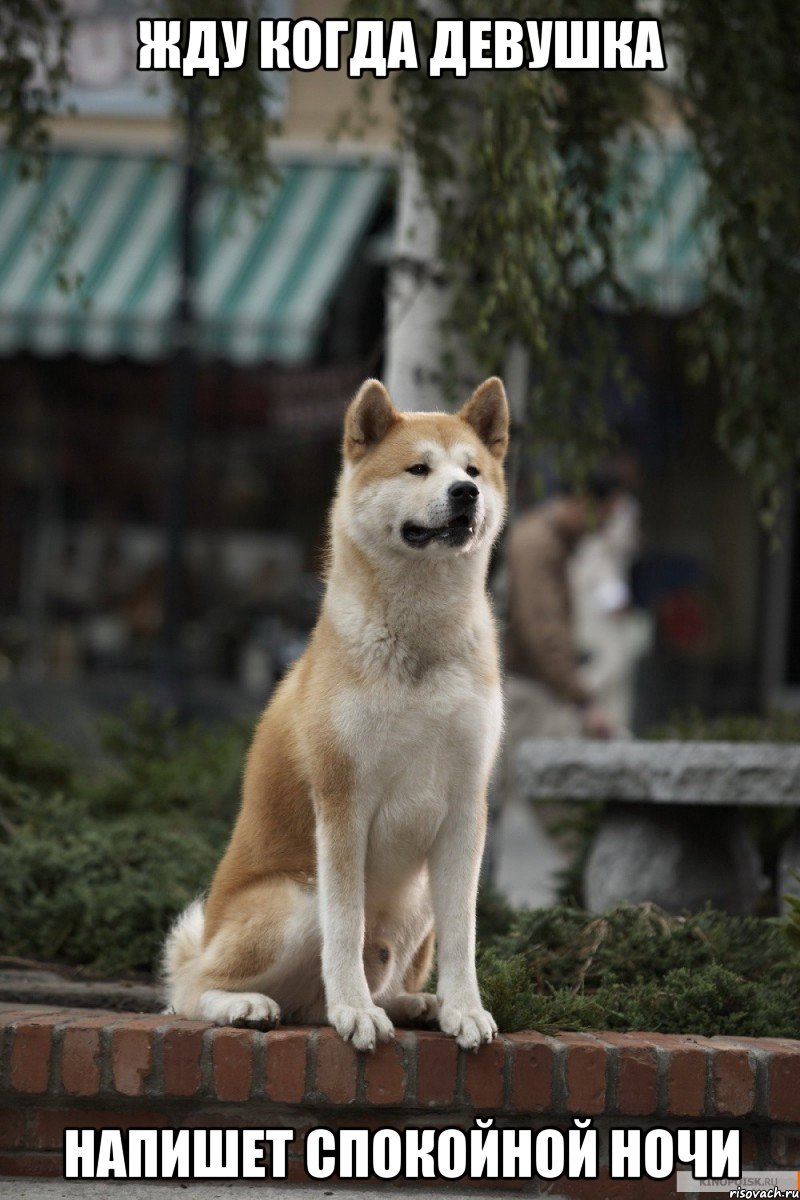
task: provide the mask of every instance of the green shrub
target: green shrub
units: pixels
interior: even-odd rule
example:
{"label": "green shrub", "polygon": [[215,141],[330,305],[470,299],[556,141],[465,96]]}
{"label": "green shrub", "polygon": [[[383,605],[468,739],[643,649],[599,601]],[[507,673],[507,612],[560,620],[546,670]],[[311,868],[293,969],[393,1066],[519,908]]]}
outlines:
{"label": "green shrub", "polygon": [[170,815],[189,813],[198,818],[231,818],[236,811],[242,768],[250,731],[242,724],[207,726],[195,722],[180,723],[172,713],[161,714],[142,699],[134,701],[124,718],[105,718],[100,725],[102,744],[111,762],[93,782],[88,793],[92,809],[99,813],[150,812]]}
{"label": "green shrub", "polygon": [[226,842],[226,827],[218,823],[216,829],[169,828],[164,822],[151,823],[136,817],[93,822],[84,808],[65,802],[48,822],[7,844],[0,843],[0,917],[3,923],[2,945],[3,953],[38,957],[83,966],[89,974],[152,970],[157,962],[160,944],[171,918],[207,885]]}
{"label": "green shrub", "polygon": [[651,906],[625,906],[600,916],[564,906],[517,913],[506,931],[484,939],[479,968],[483,996],[503,1029],[535,1028],[545,1032],[561,1029],[643,1029],[704,1034],[800,1036],[800,959],[791,952],[782,923],[776,919],[738,918],[711,910],[674,918]]}
{"label": "green shrub", "polygon": [[102,732],[107,761],[77,768],[66,751],[12,714],[0,713],[0,953],[60,960],[95,974],[151,970],[156,965],[163,936],[172,918],[207,885],[226,845],[235,808],[247,736],[244,728],[184,726],[137,701],[126,718],[104,721]]}
{"label": "green shrub", "polygon": [[[787,938],[794,949],[800,953],[800,896],[793,894],[788,894],[784,897],[788,905],[788,911],[784,926]],[[791,873],[796,881],[800,883],[800,872],[795,871]]]}
{"label": "green shrub", "polygon": [[71,752],[10,709],[0,709],[0,775],[12,780],[24,782],[32,786],[55,787],[66,787],[71,782],[75,765]]}
{"label": "green shrub", "polygon": [[788,995],[777,987],[744,979],[719,964],[708,966],[695,973],[684,967],[670,972],[659,981],[607,984],[592,992],[577,992],[561,988],[546,996],[528,988],[523,957],[505,959],[490,950],[479,960],[482,997],[504,1031],[532,1028],[544,1033],[605,1029],[617,1031],[644,1030],[655,1032],[690,1033],[703,1036],[800,1036],[800,1021],[797,1015],[797,984],[795,979],[791,1006],[787,1006]]}
{"label": "green shrub", "polygon": [[694,707],[686,710],[673,712],[664,723],[650,729],[645,737],[655,740],[796,743],[800,742],[800,714],[786,710],[771,710],[763,714],[726,714],[710,717]]}
{"label": "green shrub", "polygon": [[652,905],[628,905],[599,916],[575,908],[559,907],[519,912],[507,934],[496,939],[496,945],[506,958],[519,954],[525,958],[539,990],[561,987],[593,989],[611,982],[639,983],[662,978],[677,968],[697,970],[709,965],[723,964],[743,976],[756,979],[772,978],[782,970],[787,958],[787,945],[781,922],[776,919],[735,917],[710,909],[683,916],[669,916]]}
{"label": "green shrub", "polygon": [[[182,726],[139,703],[124,719],[103,723],[107,762],[77,765],[66,751],[10,713],[0,716],[0,952],[72,964],[91,974],[154,970],[169,921],[207,885],[225,846],[234,814],[247,733],[242,727]],[[800,1036],[800,957],[788,937],[799,921],[731,917],[712,911],[671,918],[651,906],[625,907],[597,917],[571,905],[518,913],[488,888],[482,890],[479,903],[479,975],[483,996],[502,1029],[642,1029],[703,1034]]]}

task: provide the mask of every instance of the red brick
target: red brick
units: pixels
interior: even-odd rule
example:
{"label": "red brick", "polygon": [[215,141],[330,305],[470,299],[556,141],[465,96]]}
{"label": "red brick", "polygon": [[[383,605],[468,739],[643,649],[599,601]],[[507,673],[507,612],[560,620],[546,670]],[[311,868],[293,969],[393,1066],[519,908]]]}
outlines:
{"label": "red brick", "polygon": [[[306,1170],[303,1160],[295,1158],[289,1158],[287,1162],[287,1169],[286,1182],[290,1184],[303,1184],[310,1185],[317,1189],[320,1187],[320,1181],[311,1177]],[[325,1179],[324,1184],[326,1191],[338,1182],[338,1177],[334,1175]]]}
{"label": "red brick", "polygon": [[521,1113],[553,1112],[553,1076],[555,1056],[552,1042],[543,1036],[529,1033],[509,1035],[509,1042],[513,1045],[511,1071],[511,1089],[510,1102],[513,1109]]}
{"label": "red brick", "polygon": [[68,1020],[64,1022],[61,1044],[60,1076],[65,1090],[72,1095],[93,1095],[99,1090],[101,1083],[101,1070],[103,1059],[101,1032],[104,1028],[120,1023],[120,1015],[104,1010],[65,1010]]}
{"label": "red brick", "polygon": [[749,1060],[747,1050],[727,1048],[725,1050],[715,1049],[713,1056],[713,1107],[716,1114],[726,1116],[741,1117],[753,1112],[755,1093],[755,1083],[754,1070]]}
{"label": "red brick", "polygon": [[139,1112],[128,1114],[112,1109],[102,1111],[73,1108],[61,1109],[32,1109],[32,1122],[29,1143],[30,1149],[62,1149],[65,1128],[91,1128],[95,1129],[116,1128],[158,1128],[166,1126],[169,1122],[163,1113]]}
{"label": "red brick", "polygon": [[671,1116],[702,1116],[706,1109],[706,1097],[708,1052],[704,1046],[714,1046],[702,1039],[690,1038],[679,1035],[654,1034],[650,1036],[652,1042],[668,1052],[666,1071],[666,1113]]}
{"label": "red brick", "polygon": [[[492,1180],[488,1184],[486,1179],[470,1178],[468,1175],[458,1181],[459,1188],[470,1188],[474,1190],[477,1197],[485,1191],[487,1187],[491,1187],[491,1194],[494,1195],[499,1192],[518,1194],[524,1191],[529,1195],[531,1185],[527,1182],[514,1179],[502,1179]],[[424,1180],[433,1193],[445,1197],[449,1195],[453,1183],[444,1179],[437,1180]]]}
{"label": "red brick", "polygon": [[305,1094],[306,1053],[309,1034],[305,1028],[273,1030],[266,1035],[266,1059],[265,1090],[268,1097],[273,1101],[287,1103],[299,1103]]}
{"label": "red brick", "polygon": [[380,1043],[375,1050],[366,1056],[364,1073],[367,1103],[379,1105],[398,1105],[404,1101],[406,1093],[406,1074],[404,1062],[404,1052],[403,1035],[399,1034],[395,1039],[387,1043]]}
{"label": "red brick", "polygon": [[66,1028],[63,1034],[61,1049],[61,1080],[66,1091],[71,1095],[88,1096],[96,1094],[100,1087],[101,1040],[99,1028],[89,1026],[85,1028],[78,1027]]}
{"label": "red brick", "polygon": [[754,1041],[758,1047],[769,1049],[782,1049],[794,1052],[800,1050],[800,1039],[796,1038],[780,1037],[760,1037]]}
{"label": "red brick", "polygon": [[639,1188],[640,1181],[610,1179],[607,1167],[601,1167],[597,1179],[570,1179],[563,1177],[553,1180],[542,1180],[540,1184],[542,1196],[555,1195],[559,1197],[567,1197],[571,1200],[643,1200]]}
{"label": "red brick", "polygon": [[174,1097],[193,1097],[200,1091],[202,1086],[202,1068],[201,1059],[203,1047],[203,1035],[211,1026],[204,1023],[185,1021],[172,1024],[164,1031],[162,1038],[163,1088],[166,1095]]}
{"label": "red brick", "polygon": [[[452,1103],[455,1097],[457,1077],[458,1048],[454,1039],[441,1033],[422,1031],[416,1034],[416,1061],[417,1065],[416,1086],[416,1098],[419,1105],[434,1106],[442,1106]],[[465,1060],[473,1056],[467,1053]]]}
{"label": "red brick", "polygon": [[73,1024],[77,1026],[96,1025],[102,1026],[130,1021],[151,1020],[154,1014],[140,1014],[121,1011],[115,1012],[106,1008],[77,1007],[62,1009],[62,1018],[65,1024]]}
{"label": "red brick", "polygon": [[214,1031],[212,1046],[212,1063],[214,1091],[218,1099],[225,1101],[243,1101],[249,1097],[252,1088],[254,1036],[252,1032],[244,1029],[227,1028]]}
{"label": "red brick", "polygon": [[64,1011],[56,1006],[36,1005],[23,1005],[7,1002],[0,1005],[0,1031],[12,1024],[22,1021],[27,1021],[33,1018],[60,1013]]}
{"label": "red brick", "polygon": [[542,1181],[541,1196],[554,1195],[572,1200],[676,1200],[675,1177],[658,1180],[643,1178],[638,1180],[626,1179],[609,1179],[608,1168],[604,1167],[600,1169],[598,1179],[577,1179],[571,1180],[565,1177],[551,1181]]}
{"label": "red brick", "polygon": [[357,1053],[352,1046],[344,1042],[332,1028],[319,1029],[318,1036],[315,1085],[315,1090],[323,1099],[332,1104],[346,1104],[354,1102],[356,1098],[357,1072]]}
{"label": "red brick", "polygon": [[749,1129],[741,1129],[741,1158],[742,1166],[746,1169],[752,1169],[758,1166],[760,1161],[758,1141],[755,1133]]}
{"label": "red brick", "polygon": [[650,1115],[656,1112],[658,1105],[658,1064],[655,1050],[647,1035],[633,1033],[627,1034],[603,1033],[603,1040],[617,1048],[617,1074],[616,1101],[617,1111],[625,1116]]}
{"label": "red brick", "polygon": [[788,1129],[772,1129],[769,1162],[777,1166],[795,1168],[800,1169],[800,1128],[792,1128]]}
{"label": "red brick", "polygon": [[59,1153],[47,1153],[12,1152],[8,1153],[0,1153],[0,1176],[29,1177],[63,1177],[63,1156]]}
{"label": "red brick", "polygon": [[141,1025],[131,1024],[114,1029],[112,1035],[111,1059],[114,1087],[118,1093],[130,1096],[142,1095],[152,1070],[154,1029],[164,1021],[163,1017]]}
{"label": "red brick", "polygon": [[58,1023],[58,1015],[48,1017],[34,1018],[18,1023],[14,1031],[11,1051],[10,1078],[12,1087],[21,1092],[39,1094],[47,1091],[49,1083],[52,1054],[52,1036],[53,1026]]}
{"label": "red brick", "polygon": [[0,1113],[0,1149],[15,1149],[25,1145],[25,1113],[19,1109],[1,1108]]}
{"label": "red brick", "polygon": [[784,1050],[774,1050],[770,1057],[769,1068],[769,1118],[789,1122],[800,1121],[800,1046],[796,1051]]}
{"label": "red brick", "polygon": [[606,1050],[602,1045],[586,1035],[568,1033],[560,1035],[559,1040],[566,1046],[566,1073],[567,1111],[577,1114],[599,1114],[605,1110]]}
{"label": "red brick", "polygon": [[743,1049],[748,1051],[771,1050],[799,1050],[798,1043],[787,1040],[763,1037],[751,1037],[719,1035],[712,1038],[702,1039],[708,1042],[712,1049]]}
{"label": "red brick", "polygon": [[[665,1179],[658,1180],[645,1177],[640,1181],[633,1181],[639,1184],[641,1200],[675,1200],[676,1196],[675,1189],[676,1180],[674,1175]],[[683,1200],[685,1194],[677,1193],[677,1200]],[[633,1192],[628,1194],[627,1200],[631,1200],[631,1195],[637,1195]]]}
{"label": "red brick", "polygon": [[503,1038],[496,1038],[490,1043],[481,1045],[476,1052],[464,1055],[464,1065],[463,1084],[465,1100],[470,1106],[479,1111],[501,1107],[504,1099],[504,1069],[506,1053],[506,1044]]}

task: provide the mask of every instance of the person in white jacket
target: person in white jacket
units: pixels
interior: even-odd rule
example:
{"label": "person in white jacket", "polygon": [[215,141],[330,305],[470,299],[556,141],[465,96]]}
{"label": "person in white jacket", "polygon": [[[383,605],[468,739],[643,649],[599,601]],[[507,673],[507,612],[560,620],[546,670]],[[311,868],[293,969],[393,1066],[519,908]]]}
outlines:
{"label": "person in white jacket", "polygon": [[612,512],[603,526],[583,539],[570,562],[570,579],[573,603],[575,639],[581,661],[580,673],[585,684],[620,733],[631,730],[637,664],[647,651],[652,640],[652,625],[650,616],[632,605],[630,582],[631,564],[639,549],[641,539],[639,502],[631,493],[616,496]]}

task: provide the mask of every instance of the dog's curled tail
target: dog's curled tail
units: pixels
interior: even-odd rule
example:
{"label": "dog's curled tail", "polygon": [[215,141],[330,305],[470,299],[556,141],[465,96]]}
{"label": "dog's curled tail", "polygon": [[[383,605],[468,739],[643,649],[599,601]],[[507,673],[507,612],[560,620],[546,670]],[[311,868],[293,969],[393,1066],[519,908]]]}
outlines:
{"label": "dog's curled tail", "polygon": [[175,920],[166,937],[161,962],[161,974],[168,1010],[185,1015],[191,1015],[186,1010],[193,1006],[188,1002],[187,991],[193,991],[192,984],[203,948],[204,920],[204,900],[198,897]]}

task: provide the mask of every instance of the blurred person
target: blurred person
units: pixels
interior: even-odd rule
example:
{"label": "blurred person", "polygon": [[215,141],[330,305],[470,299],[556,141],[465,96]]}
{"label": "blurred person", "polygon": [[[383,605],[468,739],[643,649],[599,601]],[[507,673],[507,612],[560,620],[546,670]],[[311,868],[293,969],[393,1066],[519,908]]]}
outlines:
{"label": "blurred person", "polygon": [[569,562],[588,533],[604,529],[625,491],[619,472],[609,469],[591,474],[585,494],[561,493],[524,513],[510,529],[507,551],[508,625],[505,649],[506,665],[507,747],[513,748],[522,737],[612,737],[618,732],[617,726],[581,671],[575,635],[573,595]]}
{"label": "blurred person", "polygon": [[570,561],[581,542],[593,529],[604,528],[624,490],[622,480],[612,471],[591,475],[585,495],[562,493],[523,513],[510,529],[506,554],[506,579],[508,623],[505,646],[505,730],[502,754],[493,786],[486,874],[514,906],[536,907],[557,902],[558,875],[567,864],[564,850],[550,833],[540,811],[527,804],[515,780],[515,759],[520,742],[530,738],[610,738],[618,732],[613,720],[582,675],[576,647]]}
{"label": "blurred person", "polygon": [[636,667],[652,642],[652,621],[648,614],[633,606],[630,579],[632,563],[639,550],[641,539],[639,502],[632,493],[623,493],[618,498],[604,527],[583,538],[570,562],[570,577],[575,617],[575,636],[581,662],[581,677],[616,729],[628,732],[631,728]]}
{"label": "blurred person", "polygon": [[557,902],[558,875],[567,864],[564,850],[549,832],[540,812],[527,804],[515,781],[515,758],[520,743],[527,738],[611,737],[617,733],[617,726],[581,674],[575,636],[570,561],[581,542],[593,529],[604,527],[623,492],[623,483],[614,472],[591,475],[586,495],[563,493],[523,513],[510,529],[507,543],[505,580],[508,623],[505,646],[505,730],[502,754],[493,786],[486,873],[513,906],[537,907]]}

